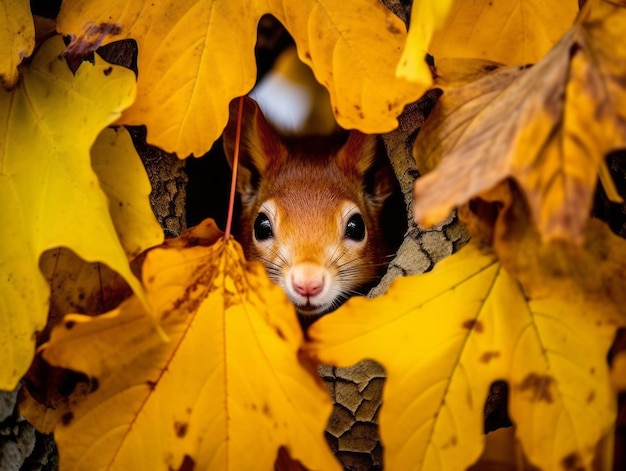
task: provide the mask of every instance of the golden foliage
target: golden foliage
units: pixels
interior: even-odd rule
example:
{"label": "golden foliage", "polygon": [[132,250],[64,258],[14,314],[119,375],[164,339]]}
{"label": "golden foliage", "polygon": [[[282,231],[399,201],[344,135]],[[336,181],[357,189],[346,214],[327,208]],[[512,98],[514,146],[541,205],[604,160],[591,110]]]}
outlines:
{"label": "golden foliage", "polygon": [[419,86],[395,77],[395,71],[406,36],[405,25],[376,0],[356,1],[281,0],[261,1],[188,0],[172,3],[157,1],[128,2],[120,0],[104,4],[83,0],[65,0],[58,21],[59,31],[74,36],[72,48],[89,51],[99,44],[132,37],[139,43],[137,100],[123,115],[119,122],[126,124],[147,124],[149,142],[182,157],[203,155],[220,135],[228,119],[228,104],[234,98],[248,93],[254,84],[256,69],[253,55],[258,19],[269,12],[285,25],[295,40],[300,59],[312,68],[318,81],[328,89],[338,123],[347,129],[356,127],[366,132],[386,132],[397,126],[396,118],[406,104],[418,98],[430,83],[430,78]]}
{"label": "golden foliage", "polygon": [[158,245],[163,239],[163,232],[151,209],[148,197],[152,189],[142,162],[135,149],[128,131],[122,127],[116,129],[104,129],[98,136],[91,149],[92,167],[98,178],[103,191],[108,197],[110,215],[120,242],[129,258],[132,259],[148,248]]}
{"label": "golden foliage", "polygon": [[626,144],[626,90],[621,79],[626,52],[621,36],[626,23],[625,7],[601,1],[592,1],[577,23],[548,55],[532,68],[499,68],[481,63],[485,70],[482,77],[459,86],[445,81],[445,70],[441,73],[444,93],[432,118],[423,129],[416,143],[415,154],[422,171],[426,171],[442,160],[434,171],[416,182],[414,192],[416,221],[425,224],[432,224],[445,217],[452,209],[509,177],[519,184],[529,202],[534,219],[544,239],[563,238],[580,242],[591,206],[593,190],[606,153]]}
{"label": "golden foliage", "polygon": [[5,88],[11,88],[15,86],[19,77],[19,73],[17,68],[24,58],[29,57],[35,47],[35,35],[34,24],[30,9],[30,4],[28,0],[2,0],[0,3],[0,43],[3,47],[0,51],[0,81]]}
{"label": "golden foliage", "polygon": [[475,1],[455,0],[443,26],[435,32],[429,52],[438,60],[445,58],[469,58],[490,60],[508,65],[520,65],[534,63],[540,60],[571,26],[578,11],[578,0],[481,0]]}
{"label": "golden foliage", "polygon": [[280,446],[287,446],[292,456],[313,469],[338,469],[338,463],[325,445],[323,433],[331,407],[330,400],[313,367],[299,353],[303,338],[294,310],[281,290],[269,282],[261,265],[244,263],[239,245],[215,239],[220,235],[214,225],[206,225],[183,235],[181,239],[149,252],[142,269],[148,301],[168,341],[164,340],[135,296],[113,311],[97,318],[70,314],[54,332],[43,356],[53,364],[86,373],[97,386],[94,392],[63,415],[55,432],[63,469],[136,469],[139,463],[150,469],[174,469],[194,465],[196,469],[271,469]]}
{"label": "golden foliage", "polygon": [[[623,272],[598,266],[596,257],[575,247],[554,245],[539,250],[532,266],[536,271],[518,278],[490,251],[473,243],[439,264],[432,272],[396,281],[386,295],[373,300],[353,299],[333,314],[313,325],[309,332],[313,342],[310,348],[321,361],[345,367],[364,357],[375,359],[385,365],[388,375],[380,419],[381,435],[386,451],[386,465],[393,469],[417,469],[422,470],[465,469],[475,461],[482,451],[483,408],[491,382],[504,379],[510,384],[509,413],[517,428],[517,436],[532,463],[544,469],[560,469],[563,463],[575,461],[586,469],[590,466],[596,444],[610,429],[615,416],[615,402],[609,386],[606,354],[617,326],[626,322],[623,305],[588,296],[589,289],[576,283],[571,275],[579,270],[592,278],[612,279],[615,287],[624,286]],[[590,244],[602,243],[608,259],[624,260],[626,245],[623,240],[608,234],[605,226],[594,226],[587,234]],[[558,267],[550,258],[569,250],[575,251],[578,257],[564,257],[570,264]]]}
{"label": "golden foliage", "polygon": [[97,57],[95,64],[84,63],[73,76],[60,54],[65,47],[60,37],[56,37],[43,44],[33,61],[23,72],[21,86],[12,92],[0,92],[0,148],[3,152],[0,156],[0,206],[12,209],[1,213],[0,220],[0,238],[2,242],[2,270],[10,275],[0,278],[0,291],[2,298],[0,316],[0,343],[7,346],[2,354],[6,364],[11,365],[0,371],[0,389],[13,389],[30,364],[34,348],[33,332],[42,328],[45,322],[49,289],[38,269],[38,258],[45,250],[59,246],[68,246],[85,260],[104,262],[123,276],[136,292],[141,293],[141,286],[130,270],[126,254],[121,246],[109,213],[107,200],[90,165],[89,149],[102,128],[116,119],[134,98],[134,80],[131,71],[108,64]]}
{"label": "golden foliage", "polygon": [[[71,72],[61,54],[65,48],[59,35],[40,45],[34,58],[17,67],[33,48],[32,21],[25,2],[5,0],[0,11],[4,49],[0,54],[0,74],[11,92],[0,91],[0,271],[0,343],[3,347],[0,389],[13,389],[32,361],[35,332],[43,328],[51,292],[50,321],[69,311],[108,312],[98,316],[68,314],[56,327],[40,354],[57,368],[37,359],[24,382],[35,385],[22,413],[58,440],[62,469],[270,469],[289,455],[311,469],[339,468],[322,435],[332,404],[315,371],[315,360],[346,366],[367,357],[381,361],[388,373],[380,422],[387,469],[458,470],[492,457],[484,447],[495,438],[483,435],[484,405],[492,381],[505,380],[509,386],[508,412],[516,427],[498,434],[497,446],[508,447],[516,440],[531,463],[544,469],[589,469],[599,441],[611,431],[615,416],[614,389],[626,388],[624,353],[615,355],[610,373],[605,358],[616,329],[626,325],[626,243],[588,216],[597,175],[615,198],[603,155],[626,144],[626,96],[624,92],[626,9],[624,2],[589,0],[574,25],[544,57],[572,20],[577,2],[414,2],[411,32],[376,0],[257,1],[187,0],[178,3],[64,0],[57,28],[74,36],[69,54],[81,60],[101,44],[128,37],[138,41],[138,79],[129,71],[95,58]],[[132,274],[127,261],[163,238],[147,204],[148,182],[125,129],[102,129],[112,123],[147,124],[149,140],[182,156],[205,153],[226,123],[229,100],[250,90],[255,74],[253,55],[257,21],[264,12],[275,15],[295,38],[299,55],[329,92],[340,124],[370,132],[390,131],[398,113],[430,84],[430,72],[422,57],[430,50],[437,58],[438,85],[445,93],[417,139],[416,156],[422,174],[415,187],[415,216],[420,223],[435,223],[456,206],[474,241],[425,275],[398,280],[385,295],[374,300],[354,299],[312,326],[306,339],[284,294],[269,282],[260,265],[245,263],[238,247],[208,222],[148,252],[142,266],[142,285]],[[135,294],[118,304],[129,290],[114,273],[87,261],[101,261],[119,273]],[[39,22],[38,38],[50,32],[50,22]]]}
{"label": "golden foliage", "polygon": [[412,5],[411,14],[410,27],[405,47],[397,67],[397,75],[419,83],[431,84],[431,73],[424,59],[435,30],[441,27],[451,7],[452,0],[442,0],[435,2],[418,0]]}

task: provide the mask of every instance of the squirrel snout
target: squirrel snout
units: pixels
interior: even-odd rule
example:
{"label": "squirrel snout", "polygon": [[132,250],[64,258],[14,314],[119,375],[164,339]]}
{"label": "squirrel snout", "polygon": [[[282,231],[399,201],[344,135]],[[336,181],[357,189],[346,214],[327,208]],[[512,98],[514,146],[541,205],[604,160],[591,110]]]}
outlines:
{"label": "squirrel snout", "polygon": [[303,280],[299,282],[293,281],[293,287],[296,292],[302,296],[307,297],[315,296],[322,291],[323,287],[323,280]]}
{"label": "squirrel snout", "polygon": [[289,282],[294,292],[303,297],[309,298],[314,297],[323,292],[328,279],[328,278],[323,267],[318,266],[311,264],[300,264],[293,267],[289,276]]}

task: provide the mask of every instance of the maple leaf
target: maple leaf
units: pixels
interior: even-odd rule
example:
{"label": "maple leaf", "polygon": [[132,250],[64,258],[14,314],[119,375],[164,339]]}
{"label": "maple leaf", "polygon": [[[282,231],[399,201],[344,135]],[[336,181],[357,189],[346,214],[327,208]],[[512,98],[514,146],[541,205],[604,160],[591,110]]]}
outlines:
{"label": "maple leaf", "polygon": [[150,206],[149,195],[152,189],[144,166],[134,146],[129,133],[125,128],[120,127],[116,130],[108,128],[102,131],[91,148],[92,163],[93,169],[98,177],[102,189],[108,198],[111,217],[120,241],[130,259],[135,257],[148,248],[160,244],[163,240],[163,231]]}
{"label": "maple leaf", "polygon": [[423,59],[426,55],[435,30],[441,27],[449,12],[452,5],[452,0],[441,0],[437,2],[421,1],[414,2],[411,9],[411,14],[410,27],[405,47],[397,67],[397,75],[414,81],[425,83],[424,77],[429,77],[431,73],[427,64]]}
{"label": "maple leaf", "polygon": [[131,103],[134,95],[134,78],[131,71],[108,64],[96,56],[95,64],[85,63],[73,75],[61,55],[65,46],[61,37],[55,37],[43,44],[29,66],[24,68],[21,86],[10,93],[0,90],[0,189],[0,206],[12,209],[0,215],[0,273],[0,326],[0,344],[4,345],[2,357],[4,367],[0,370],[0,389],[13,389],[30,364],[34,348],[33,334],[45,324],[49,290],[38,268],[38,258],[45,250],[59,246],[68,246],[86,261],[101,260],[122,275],[136,293],[141,293],[141,286],[131,272],[126,255],[119,242],[109,214],[107,201],[90,166],[89,149],[101,129],[118,117],[122,109]]}
{"label": "maple leaf", "polygon": [[626,391],[626,351],[622,350],[614,357],[612,363],[610,372],[612,385],[616,391],[622,392]]}
{"label": "maple leaf", "polygon": [[[616,329],[626,321],[622,303],[590,293],[596,288],[581,286],[571,273],[586,271],[588,278],[598,277],[609,281],[616,290],[623,288],[623,262],[626,250],[624,241],[612,235],[603,224],[592,224],[587,236],[606,257],[622,260],[621,265],[606,269],[597,263],[597,253],[585,253],[575,246],[569,248],[577,253],[577,257],[564,257],[564,265],[556,266],[539,258],[533,266],[542,267],[542,272],[528,277],[523,284],[506,269],[489,249],[480,250],[475,242],[440,263],[430,273],[397,280],[385,295],[375,299],[352,299],[332,315],[322,319],[310,328],[311,350],[321,361],[340,366],[349,365],[363,358],[371,358],[382,363],[388,374],[380,417],[380,431],[385,453],[385,463],[390,469],[453,470],[465,469],[479,457],[483,443],[484,405],[491,383],[497,380],[507,380],[510,388],[508,412],[516,426],[516,434],[531,462],[543,469],[564,469],[573,462],[581,469],[589,469],[596,443],[611,429],[615,414],[614,397],[609,387],[606,354]],[[544,247],[541,257],[563,253],[563,246]]]}
{"label": "maple leaf", "polygon": [[626,23],[626,8],[598,0],[588,3],[578,22],[543,60],[531,68],[504,68],[496,70],[471,83],[458,87],[444,85],[444,95],[416,141],[415,153],[422,170],[427,170],[442,159],[435,171],[415,181],[414,193],[416,222],[430,225],[445,217],[454,206],[459,205],[510,176],[521,186],[530,205],[534,219],[544,239],[569,238],[580,242],[589,211],[599,169],[604,165],[604,153],[626,144],[626,95],[622,76],[626,50],[621,35]]}
{"label": "maple leaf", "polygon": [[241,248],[235,243],[216,239],[220,234],[212,222],[184,234],[180,239],[148,253],[142,270],[148,301],[157,314],[168,343],[156,332],[154,322],[134,296],[117,309],[97,318],[70,314],[53,333],[43,357],[53,364],[86,373],[98,389],[63,415],[55,431],[63,469],[136,469],[139,463],[147,469],[271,469],[280,446],[287,446],[292,456],[313,469],[338,469],[338,463],[326,445],[323,432],[332,407],[326,390],[312,366],[298,354],[303,338],[293,307],[280,289],[268,280],[261,264],[243,262]]}
{"label": "maple leaf", "polygon": [[[151,209],[148,198],[151,186],[141,160],[134,147],[128,131],[124,128],[106,128],[99,135],[91,149],[92,167],[109,202],[109,213],[120,241],[129,259],[133,259],[146,249],[157,245],[163,241],[163,232]],[[127,285],[121,277],[102,263],[88,263],[66,248],[61,247],[44,252],[40,257],[39,266],[50,287],[50,306],[46,331],[54,325],[67,313],[83,313],[98,314],[112,309],[131,294]]]}
{"label": "maple leaf", "polygon": [[510,65],[521,65],[538,62],[572,25],[578,11],[578,0],[506,0],[502,1],[482,0],[469,2],[462,0],[454,0],[444,25],[436,30],[432,39],[430,51],[437,61],[443,58],[479,58]]}
{"label": "maple leaf", "polygon": [[58,19],[59,30],[74,37],[70,48],[83,51],[117,39],[134,38],[138,45],[138,95],[135,104],[125,112],[120,122],[126,124],[147,124],[148,141],[183,158],[189,154],[202,155],[220,135],[227,122],[229,101],[252,90],[256,75],[254,48],[257,37],[257,23],[263,14],[270,13],[283,23],[295,40],[300,59],[311,67],[318,81],[329,90],[337,121],[345,128],[357,127],[366,132],[386,132],[397,126],[396,118],[406,104],[416,100],[430,83],[430,75],[423,77],[422,86],[395,77],[395,69],[407,35],[404,24],[376,0],[357,1],[311,0],[255,1],[187,0],[174,3],[162,1],[129,2],[118,0],[104,4],[85,0],[68,0],[63,2]]}
{"label": "maple leaf", "polygon": [[40,258],[40,269],[50,287],[50,307],[48,315],[48,325],[51,327],[57,324],[66,313],[87,313],[91,315],[98,314],[111,310],[132,294],[129,287],[120,276],[105,265],[97,262],[91,263],[86,262],[69,249],[62,247],[46,251]]}
{"label": "maple leaf", "polygon": [[17,68],[23,59],[31,55],[35,45],[35,33],[33,20],[30,9],[30,4],[28,0],[3,0],[0,4],[0,43],[3,47],[0,51],[0,80],[5,88],[12,88],[17,82],[19,77],[19,73]]}

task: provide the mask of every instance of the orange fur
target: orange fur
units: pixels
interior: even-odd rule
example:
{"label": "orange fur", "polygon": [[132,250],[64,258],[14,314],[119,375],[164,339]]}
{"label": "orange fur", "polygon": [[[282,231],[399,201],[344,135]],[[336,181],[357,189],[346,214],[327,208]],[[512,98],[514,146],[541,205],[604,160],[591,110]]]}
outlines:
{"label": "orange fur", "polygon": [[[282,287],[302,315],[321,315],[335,308],[348,297],[359,292],[378,278],[385,269],[390,251],[379,224],[383,204],[397,185],[388,162],[381,164],[375,138],[353,130],[344,144],[315,138],[281,141],[265,120],[255,102],[246,97],[242,125],[242,139],[237,187],[242,203],[240,239],[248,259],[263,262],[271,279]],[[225,133],[225,152],[232,160],[235,123],[237,119],[236,106],[231,106],[231,117]],[[364,222],[365,230],[362,234],[359,218]],[[255,233],[255,220],[261,226]]]}

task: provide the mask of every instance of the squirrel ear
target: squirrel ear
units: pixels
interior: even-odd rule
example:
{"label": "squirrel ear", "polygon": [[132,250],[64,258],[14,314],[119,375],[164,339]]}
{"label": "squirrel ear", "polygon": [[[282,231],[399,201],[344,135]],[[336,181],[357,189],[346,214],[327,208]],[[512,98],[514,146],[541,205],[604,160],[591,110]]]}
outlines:
{"label": "squirrel ear", "polygon": [[355,173],[361,177],[372,167],[377,155],[377,142],[375,136],[364,134],[356,130],[350,132],[346,142],[338,154],[338,163],[344,172],[349,173]]}
{"label": "squirrel ear", "polygon": [[355,173],[364,182],[366,192],[370,196],[369,200],[376,205],[382,205],[387,198],[395,191],[397,184],[393,171],[380,143],[375,135],[367,135],[353,129],[350,134],[346,143],[338,154],[338,164],[345,173]]}
{"label": "squirrel ear", "polygon": [[[237,189],[242,196],[244,203],[256,194],[261,175],[265,173],[268,167],[273,164],[279,164],[285,156],[284,147],[275,132],[266,120],[256,102],[245,95],[243,99],[243,107],[241,119],[239,157],[239,165],[237,183]],[[225,153],[231,168],[233,164],[238,116],[239,104],[239,98],[232,100],[229,107],[229,120],[223,134],[223,144]]]}

